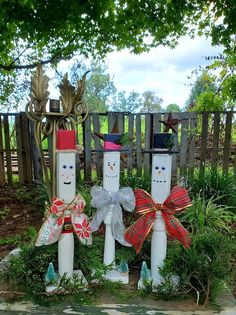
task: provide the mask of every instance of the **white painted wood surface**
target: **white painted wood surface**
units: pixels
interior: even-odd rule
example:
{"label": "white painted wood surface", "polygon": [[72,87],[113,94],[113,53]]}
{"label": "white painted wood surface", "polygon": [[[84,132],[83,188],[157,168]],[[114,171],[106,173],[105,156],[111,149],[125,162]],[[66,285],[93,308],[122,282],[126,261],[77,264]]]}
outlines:
{"label": "white painted wood surface", "polygon": [[[75,169],[76,161],[76,153],[63,151],[65,152],[57,152],[57,196],[63,199],[66,203],[70,203],[74,199],[76,191],[76,167]],[[58,270],[60,278],[66,273],[67,277],[72,277],[73,273],[74,261],[74,237],[73,233],[62,233],[58,241]],[[70,211],[65,211],[64,217],[70,217]]]}
{"label": "white painted wood surface", "polygon": [[[162,204],[170,194],[171,180],[171,169],[172,155],[168,154],[153,154],[152,159],[151,193],[153,199],[158,203]],[[159,267],[163,267],[164,261],[166,257],[167,245],[167,236],[166,231],[165,224],[160,211],[156,211],[156,218],[155,222],[153,226],[153,230],[151,242],[151,277],[155,286],[161,282],[161,277],[158,270]]]}

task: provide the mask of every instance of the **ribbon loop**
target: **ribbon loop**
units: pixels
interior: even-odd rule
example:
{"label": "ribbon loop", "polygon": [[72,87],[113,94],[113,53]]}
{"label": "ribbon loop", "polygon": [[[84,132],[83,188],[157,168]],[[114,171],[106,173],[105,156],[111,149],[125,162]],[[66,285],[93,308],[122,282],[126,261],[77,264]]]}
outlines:
{"label": "ribbon loop", "polygon": [[172,189],[172,190],[169,196],[162,205],[155,202],[150,195],[145,190],[139,189],[135,189],[134,192],[136,200],[136,212],[142,215],[136,222],[127,229],[124,236],[126,241],[133,245],[137,253],[141,250],[143,242],[149,233],[155,221],[156,217],[156,211],[161,211],[162,216],[164,220],[167,233],[172,237],[179,240],[185,247],[189,247],[191,242],[190,237],[188,232],[174,216],[173,214],[178,213],[182,211],[187,207],[191,206],[191,201],[185,188],[177,186]]}
{"label": "ribbon loop", "polygon": [[[62,233],[70,233],[74,231],[81,243],[88,245],[92,243],[91,232],[91,228],[88,222],[87,217],[83,212],[83,210],[86,204],[84,199],[79,193],[70,204],[65,204],[64,200],[54,196],[53,201],[51,207],[50,205],[49,213],[40,230],[36,242],[36,246],[48,245],[53,243],[57,241]],[[66,216],[66,219],[64,216],[64,212],[70,210],[70,217]],[[67,223],[70,222],[70,224]]]}
{"label": "ribbon loop", "polygon": [[91,225],[92,231],[97,231],[100,225],[105,218],[107,214],[110,209],[110,205],[114,204],[114,208],[112,212],[112,219],[111,224],[113,237],[121,244],[127,246],[133,246],[124,240],[124,235],[125,227],[123,221],[122,209],[121,206],[127,211],[132,212],[135,207],[135,197],[133,191],[130,187],[126,187],[122,188],[117,192],[108,192],[103,188],[99,186],[93,186],[91,190],[92,199],[90,204],[98,210],[92,220]]}

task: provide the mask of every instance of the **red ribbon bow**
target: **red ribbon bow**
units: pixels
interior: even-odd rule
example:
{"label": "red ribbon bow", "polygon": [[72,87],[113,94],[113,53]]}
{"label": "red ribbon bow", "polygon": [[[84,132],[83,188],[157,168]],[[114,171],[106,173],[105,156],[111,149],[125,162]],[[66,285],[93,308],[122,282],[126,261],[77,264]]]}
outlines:
{"label": "red ribbon bow", "polygon": [[143,216],[127,229],[124,235],[126,241],[133,245],[137,253],[139,253],[142,247],[144,241],[151,229],[155,221],[156,217],[156,211],[161,211],[162,216],[164,220],[167,233],[173,238],[177,239],[186,247],[190,247],[191,240],[188,232],[174,216],[174,214],[181,212],[187,207],[191,206],[191,201],[188,195],[187,190],[181,187],[177,186],[172,189],[172,190],[168,198],[161,204],[156,203],[152,198],[145,190],[139,189],[135,189],[134,192],[136,200],[136,212]]}
{"label": "red ribbon bow", "polygon": [[[65,203],[64,200],[54,196],[52,204],[49,208],[47,217],[42,226],[39,232],[38,237],[36,241],[36,246],[48,245],[53,243],[57,241],[62,233],[71,233],[74,231],[81,243],[89,245],[92,241],[91,234],[91,228],[87,219],[87,217],[83,212],[86,203],[82,196],[78,194],[71,203]],[[65,214],[65,211],[68,211],[68,214]]]}

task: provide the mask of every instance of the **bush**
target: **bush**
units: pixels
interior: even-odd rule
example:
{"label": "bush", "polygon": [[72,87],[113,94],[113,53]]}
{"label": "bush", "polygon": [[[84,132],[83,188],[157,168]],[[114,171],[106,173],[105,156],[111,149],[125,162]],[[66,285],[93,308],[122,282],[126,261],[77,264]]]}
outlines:
{"label": "bush", "polygon": [[229,234],[233,234],[234,230],[233,228],[236,221],[236,215],[232,212],[233,207],[226,206],[217,204],[224,197],[212,197],[206,200],[199,194],[192,202],[192,206],[188,208],[180,215],[181,221],[187,230],[192,233],[196,234],[213,231],[217,231],[223,233]]}
{"label": "bush", "polygon": [[205,174],[201,175],[199,171],[195,171],[192,177],[191,176],[188,180],[189,193],[192,198],[200,196],[204,199],[207,200],[213,197],[222,197],[217,200],[217,204],[231,206],[236,210],[236,177],[232,172],[226,173],[216,169],[212,169],[210,170],[206,170]]}
{"label": "bush", "polygon": [[[190,292],[195,292],[197,295],[197,304],[200,297],[200,302],[205,305],[210,301],[214,301],[218,294],[225,284],[232,286],[235,274],[235,269],[233,266],[233,257],[236,247],[234,240],[217,232],[210,232],[199,235],[192,236],[192,243],[190,248],[186,249],[181,245],[172,243],[172,245],[168,247],[167,257],[163,268],[161,272],[166,281],[159,287],[159,291],[164,292],[166,296],[173,296],[186,294]],[[171,274],[179,275],[180,279],[179,287],[173,291],[167,290],[166,285]]]}

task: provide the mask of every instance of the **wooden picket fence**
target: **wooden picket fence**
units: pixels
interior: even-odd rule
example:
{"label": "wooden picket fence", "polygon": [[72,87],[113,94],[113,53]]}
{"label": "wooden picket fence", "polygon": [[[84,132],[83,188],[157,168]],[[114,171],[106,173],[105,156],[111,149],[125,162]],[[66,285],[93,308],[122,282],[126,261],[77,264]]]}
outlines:
{"label": "wooden picket fence", "polygon": [[[173,118],[179,118],[178,135],[174,134],[175,148],[179,152],[173,155],[172,172],[173,176],[179,175],[184,176],[191,174],[195,168],[199,168],[201,173],[204,174],[206,167],[215,167],[220,166],[226,172],[231,168],[236,174],[236,132],[235,111],[227,112],[209,112],[197,113],[193,112],[173,113]],[[109,112],[105,114],[91,113],[83,125],[78,125],[78,140],[84,147],[84,151],[77,161],[79,175],[90,181],[97,178],[102,178],[102,169],[103,155],[101,151],[103,145],[101,139],[92,136],[94,131],[100,133],[106,133],[111,131],[117,118],[119,133],[129,132],[130,137],[134,138],[127,147],[122,159],[121,169],[130,171],[135,169],[138,174],[150,174],[152,156],[148,151],[152,145],[153,132],[163,132],[163,125],[159,121],[167,119],[168,113],[138,114]],[[28,119],[25,112],[19,113],[0,113],[0,185],[17,181],[23,184],[29,184],[36,181],[40,181],[42,177],[41,160],[34,139],[33,125]],[[48,167],[50,158],[47,148],[49,146],[45,143],[45,151]]]}

